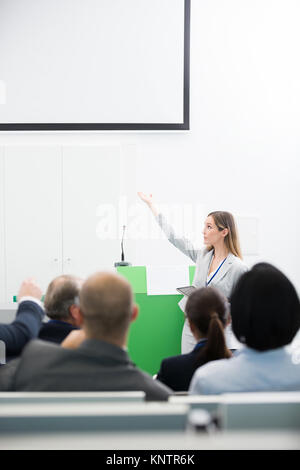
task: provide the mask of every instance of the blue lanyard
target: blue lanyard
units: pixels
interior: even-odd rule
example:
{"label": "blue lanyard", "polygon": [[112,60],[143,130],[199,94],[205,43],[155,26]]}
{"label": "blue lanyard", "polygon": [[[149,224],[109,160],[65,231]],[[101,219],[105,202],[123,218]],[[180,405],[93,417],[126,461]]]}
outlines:
{"label": "blue lanyard", "polygon": [[209,285],[220,269],[226,260],[228,258],[226,257],[219,266],[217,270],[214,274],[209,280],[209,281],[206,282],[206,288]]}

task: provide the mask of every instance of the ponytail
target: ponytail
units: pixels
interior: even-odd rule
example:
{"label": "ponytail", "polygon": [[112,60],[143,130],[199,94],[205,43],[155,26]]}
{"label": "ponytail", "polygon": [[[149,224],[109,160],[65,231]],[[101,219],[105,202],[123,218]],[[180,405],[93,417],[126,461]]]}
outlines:
{"label": "ponytail", "polygon": [[206,355],[208,358],[208,360],[217,360],[223,358],[227,358],[231,357],[231,352],[227,349],[224,332],[224,328],[219,317],[217,313],[213,313],[210,320],[207,338],[206,349]]}
{"label": "ponytail", "polygon": [[199,363],[199,366],[207,362],[222,359],[231,357],[231,351],[227,348],[224,333],[224,328],[218,315],[216,312],[211,314],[209,324],[207,335],[207,341],[204,347],[200,351],[196,358],[196,362]]}
{"label": "ponytail", "polygon": [[227,347],[224,332],[226,326],[229,313],[228,304],[224,296],[216,289],[212,287],[198,289],[189,296],[186,308],[187,317],[198,330],[206,340],[205,345],[200,348],[195,357],[197,368],[207,362],[220,359],[228,358],[232,356],[231,352]]}

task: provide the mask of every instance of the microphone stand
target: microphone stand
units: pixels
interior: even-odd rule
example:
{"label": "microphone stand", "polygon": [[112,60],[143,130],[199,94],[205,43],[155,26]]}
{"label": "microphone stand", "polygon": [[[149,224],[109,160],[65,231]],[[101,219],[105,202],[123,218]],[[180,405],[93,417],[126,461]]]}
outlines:
{"label": "microphone stand", "polygon": [[119,262],[115,262],[114,265],[115,267],[122,266],[131,266],[131,263],[129,262],[124,261],[124,252],[123,245],[125,230],[126,226],[124,224],[123,228],[123,232],[121,244],[121,261]]}

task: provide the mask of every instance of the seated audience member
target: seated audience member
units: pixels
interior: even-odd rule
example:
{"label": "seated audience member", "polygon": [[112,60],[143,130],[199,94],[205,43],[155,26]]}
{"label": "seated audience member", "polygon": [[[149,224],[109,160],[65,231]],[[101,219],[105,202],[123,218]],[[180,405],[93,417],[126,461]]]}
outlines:
{"label": "seated audience member", "polygon": [[215,394],[235,392],[276,391],[287,391],[300,390],[300,362],[293,359],[288,347],[284,347],[290,344],[300,327],[300,302],[294,287],[284,274],[270,264],[260,262],[240,278],[231,296],[231,312],[233,332],[239,341],[245,344],[238,354],[228,360],[214,361],[202,367],[196,371],[191,382],[190,394]]}
{"label": "seated audience member", "polygon": [[79,291],[83,280],[70,275],[61,275],[51,281],[46,292],[44,300],[44,307],[46,314],[50,319],[47,323],[43,323],[38,337],[43,340],[57,343],[61,343],[72,330],[78,329],[79,323]]}
{"label": "seated audience member", "polygon": [[168,386],[175,391],[187,391],[189,387],[191,379],[196,369],[206,363],[214,360],[228,358],[232,356],[231,351],[227,349],[225,341],[224,329],[228,322],[229,314],[229,308],[225,297],[216,289],[212,287],[198,289],[189,296],[186,307],[186,313],[190,328],[197,342],[195,347],[192,352],[167,358],[163,360],[156,378]]}
{"label": "seated audience member", "polygon": [[41,301],[42,296],[42,292],[40,288],[33,279],[27,279],[21,285],[18,294],[18,307],[15,320],[10,324],[0,324],[0,340],[5,344],[6,356],[6,361],[9,361],[21,354],[23,347],[32,339],[37,337],[41,327],[44,314],[43,305]]}
{"label": "seated audience member", "polygon": [[[83,331],[79,330],[71,332],[72,336],[77,332],[81,339],[84,332],[85,340],[75,349],[67,349],[55,344],[38,340],[33,341],[26,347],[11,375],[9,371],[9,364],[3,367],[5,374],[2,378],[0,369],[0,383],[2,387],[6,386],[6,390],[21,391],[144,391],[148,400],[166,400],[172,391],[160,382],[153,380],[151,376],[138,369],[131,361],[126,350],[126,346],[130,323],[136,319],[138,314],[138,308],[133,302],[133,295],[130,285],[127,280],[116,274],[108,273],[96,273],[85,281],[79,293],[80,307],[80,325]],[[5,375],[9,380],[5,383]]]}

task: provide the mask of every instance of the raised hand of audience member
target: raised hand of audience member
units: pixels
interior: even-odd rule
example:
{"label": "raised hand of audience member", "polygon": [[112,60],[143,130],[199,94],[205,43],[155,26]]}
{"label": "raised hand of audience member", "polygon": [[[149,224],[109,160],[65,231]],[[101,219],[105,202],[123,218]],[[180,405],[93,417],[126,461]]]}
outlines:
{"label": "raised hand of audience member", "polygon": [[21,285],[19,289],[18,295],[18,299],[19,301],[22,297],[26,297],[28,296],[33,297],[39,300],[41,300],[42,296],[42,290],[33,278],[29,278],[25,280],[24,280]]}

